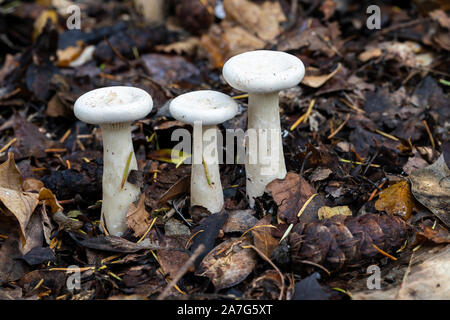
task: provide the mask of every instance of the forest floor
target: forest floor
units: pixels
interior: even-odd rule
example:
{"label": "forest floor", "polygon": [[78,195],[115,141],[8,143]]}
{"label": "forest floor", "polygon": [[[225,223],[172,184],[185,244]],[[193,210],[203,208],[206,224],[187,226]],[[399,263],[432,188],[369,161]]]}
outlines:
{"label": "forest floor", "polygon": [[[0,219],[0,299],[234,299],[430,299],[450,297],[450,215],[450,136],[450,19],[448,2],[434,1],[385,1],[368,14],[367,7],[377,1],[290,1],[204,0],[170,1],[166,19],[159,25],[149,25],[130,1],[5,1],[0,1]],[[171,150],[178,142],[170,140],[173,130],[192,127],[171,118],[167,102],[182,93],[202,89],[214,89],[234,97],[239,104],[239,115],[220,126],[221,130],[247,127],[247,95],[231,88],[220,75],[225,60],[239,53],[260,49],[280,50],[298,56],[307,70],[301,85],[280,92],[280,112],[284,152],[288,174],[285,179],[273,181],[251,210],[245,195],[245,170],[243,165],[220,165],[226,206],[220,213],[211,214],[203,208],[189,206],[190,165],[183,163],[187,158],[170,159]],[[73,114],[73,103],[82,94],[96,88],[117,85],[135,86],[146,90],[152,97],[155,105],[150,115],[136,122],[132,136],[139,169],[128,176],[128,181],[141,186],[141,200],[130,210],[127,222],[129,229],[122,238],[105,235],[100,223],[102,188],[102,135],[98,127],[78,121]],[[66,11],[70,4],[78,5],[80,17]],[[79,19],[81,30],[68,30]]]}

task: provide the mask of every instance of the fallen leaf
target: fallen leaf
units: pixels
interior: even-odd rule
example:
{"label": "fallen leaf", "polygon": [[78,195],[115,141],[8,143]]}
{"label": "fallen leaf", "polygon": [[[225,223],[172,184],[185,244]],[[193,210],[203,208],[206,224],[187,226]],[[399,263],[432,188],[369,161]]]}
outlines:
{"label": "fallen leaf", "polygon": [[416,243],[420,243],[424,240],[428,240],[433,242],[437,244],[450,243],[450,234],[448,230],[440,225],[439,224],[433,228],[433,223],[428,220],[419,224],[416,235],[417,239]]}
{"label": "fallen leaf", "polygon": [[242,233],[248,230],[254,226],[258,223],[258,219],[257,219],[251,214],[255,212],[252,210],[233,210],[228,212],[228,218],[226,222],[222,228],[225,233],[241,232]]}
{"label": "fallen leaf", "polygon": [[350,210],[348,206],[339,206],[333,207],[323,206],[325,207],[321,207],[318,211],[318,216],[319,220],[328,219],[336,215],[352,216],[352,211]]}
{"label": "fallen leaf", "polygon": [[190,37],[187,39],[182,41],[176,42],[166,45],[160,45],[156,46],[156,49],[164,52],[167,53],[175,52],[178,55],[187,54],[185,55],[191,56],[195,54],[198,48],[200,41],[201,40],[197,37]]}
{"label": "fallen leaf", "polygon": [[286,18],[279,2],[274,2],[266,1],[260,4],[245,0],[224,0],[223,4],[226,14],[226,19],[235,21],[251,33],[255,34],[260,38],[267,41],[273,40],[280,34],[282,30],[279,23],[285,22]]}
{"label": "fallen leaf", "polygon": [[450,245],[441,246],[435,247],[424,247],[420,250],[413,253],[409,266],[402,283],[396,298],[403,300],[425,300],[448,299],[450,296]]}
{"label": "fallen leaf", "polygon": [[315,76],[316,75],[306,75],[303,79],[301,83],[310,87],[317,88],[321,87],[323,85],[336,74],[341,70],[341,64],[339,63],[335,70],[332,72],[328,74]]}
{"label": "fallen leaf", "polygon": [[46,205],[50,206],[52,214],[54,214],[59,211],[61,212],[63,211],[63,207],[59,204],[56,198],[56,197],[50,189],[44,187],[39,190],[39,194],[38,197],[39,201],[43,201]]}
{"label": "fallen leaf", "polygon": [[[158,261],[162,268],[165,274],[169,274],[170,278],[174,278],[181,267],[185,265],[190,256],[187,252],[185,252],[174,250],[158,250],[157,253]],[[164,236],[164,238],[161,242],[161,245],[172,247],[180,247],[180,248],[184,246],[183,242],[179,237],[171,236]],[[192,272],[195,270],[193,266],[187,271]]]}
{"label": "fallen leaf", "polygon": [[247,240],[239,238],[232,238],[220,244],[207,254],[200,265],[200,270],[196,272],[197,275],[209,277],[217,290],[231,287],[240,283],[251,273],[256,266],[257,261],[254,251],[250,248],[243,248],[249,244]]}
{"label": "fallen leaf", "polygon": [[417,200],[434,214],[448,227],[450,227],[450,170],[445,163],[444,156],[441,155],[436,162],[422,169],[412,171],[409,177],[412,186],[411,189],[412,193]]}
{"label": "fallen leaf", "polygon": [[22,258],[25,262],[31,266],[38,265],[42,263],[50,261],[54,261],[56,258],[54,252],[48,247],[35,247],[22,257]]}
{"label": "fallen leaf", "polygon": [[375,203],[375,208],[380,211],[385,211],[389,214],[402,216],[401,217],[406,220],[411,216],[414,207],[415,209],[414,199],[411,192],[409,184],[407,181],[401,181],[381,191],[379,195],[379,199]]}
{"label": "fallen leaf", "polygon": [[333,171],[332,170],[328,168],[325,168],[317,167],[310,176],[309,179],[309,181],[313,182],[325,180],[327,178],[328,178]]}
{"label": "fallen leaf", "polygon": [[149,214],[145,207],[145,193],[141,195],[141,196],[136,206],[134,203],[131,204],[126,217],[126,222],[129,228],[132,230],[135,237],[139,238],[145,234],[151,224],[151,220],[149,218]]}
{"label": "fallen leaf", "polygon": [[259,249],[266,257],[270,258],[273,251],[278,245],[279,241],[272,236],[271,232],[273,227],[271,224],[271,220],[272,216],[271,215],[267,215],[263,218],[252,228],[253,240],[255,247]]}
{"label": "fallen leaf", "polygon": [[360,54],[359,55],[358,57],[360,61],[365,62],[370,60],[376,58],[380,57],[382,55],[382,51],[378,48],[374,47],[369,49],[368,49]]}
{"label": "fallen leaf", "polygon": [[21,188],[22,184],[22,178],[16,166],[13,153],[8,153],[8,160],[0,165],[0,201],[7,210],[0,211],[0,214],[7,216],[13,215],[20,226],[23,248],[26,244],[26,228],[35,209],[39,202],[37,193],[23,192]]}
{"label": "fallen leaf", "polygon": [[43,182],[37,179],[33,178],[28,178],[23,181],[22,186],[23,191],[29,192],[33,191],[35,192],[39,192],[40,189],[44,187],[44,186]]}
{"label": "fallen leaf", "polygon": [[[284,179],[277,179],[273,181],[266,187],[267,191],[271,193],[274,200],[278,206],[278,217],[289,224],[294,224],[299,222],[297,215],[302,207],[311,196],[316,193],[315,189],[301,176],[289,171]],[[314,198],[308,205],[300,217],[300,221],[305,223],[317,221],[317,210],[325,204],[319,195]]]}

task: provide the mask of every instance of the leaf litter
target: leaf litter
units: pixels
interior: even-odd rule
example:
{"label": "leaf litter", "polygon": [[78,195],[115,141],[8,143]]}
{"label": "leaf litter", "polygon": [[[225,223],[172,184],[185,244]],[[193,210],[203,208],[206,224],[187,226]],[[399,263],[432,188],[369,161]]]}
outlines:
{"label": "leaf litter", "polygon": [[[170,4],[169,18],[160,25],[146,24],[146,12],[119,1],[83,4],[83,30],[67,30],[61,24],[66,8],[59,2],[17,3],[13,11],[0,10],[0,21],[12,21],[10,27],[0,23],[0,299],[99,299],[157,298],[167,286],[165,296],[191,298],[240,292],[247,299],[334,299],[390,297],[400,299],[445,298],[449,280],[441,267],[448,264],[448,151],[448,93],[449,16],[444,6],[431,10],[405,3],[395,7],[386,4],[382,30],[368,31],[360,14],[365,8],[363,4],[347,5],[328,0],[311,5],[304,1],[223,1],[224,15],[215,15],[214,1],[189,0]],[[172,120],[166,102],[181,93],[201,89],[214,89],[238,98],[241,114],[219,129],[245,127],[247,115],[247,96],[233,90],[222,81],[219,70],[227,59],[236,54],[255,49],[274,49],[291,53],[303,60],[307,72],[302,84],[280,93],[280,112],[287,171],[287,178],[273,181],[251,210],[245,197],[245,171],[242,165],[222,165],[221,173],[226,203],[222,213],[213,215],[202,208],[189,206],[190,169],[188,152],[171,159],[174,144],[170,137],[175,128],[187,127]],[[77,121],[73,115],[73,103],[82,93],[109,84],[138,86],[153,95],[155,112],[136,124],[132,137],[140,170],[127,172],[127,179],[142,188],[143,194],[128,214],[128,231],[120,238],[105,235],[100,221],[102,170],[101,130]],[[370,264],[382,265],[384,288],[375,294],[366,292],[366,267]],[[82,267],[82,291],[68,292],[64,286],[71,264]],[[206,248],[189,265],[188,260],[200,245]]]}

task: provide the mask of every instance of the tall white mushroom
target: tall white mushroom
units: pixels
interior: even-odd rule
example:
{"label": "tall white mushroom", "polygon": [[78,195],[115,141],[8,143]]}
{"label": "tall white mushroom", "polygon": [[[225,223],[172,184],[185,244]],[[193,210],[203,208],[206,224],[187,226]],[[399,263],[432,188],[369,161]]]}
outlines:
{"label": "tall white mushroom", "polygon": [[219,162],[217,146],[218,138],[218,130],[217,125],[232,118],[236,115],[238,108],[237,104],[231,97],[219,92],[208,90],[200,90],[181,95],[172,100],[170,104],[170,111],[173,117],[179,121],[193,125],[193,139],[192,160],[191,183],[191,206],[198,205],[207,209],[212,213],[216,213],[220,211],[224,203],[224,199],[219,170]]}
{"label": "tall white mushroom", "polygon": [[[140,188],[126,181],[126,174],[131,170],[137,170],[137,164],[133,148],[131,133],[131,125],[133,121],[143,118],[152,110],[153,104],[151,96],[143,90],[138,88],[121,86],[113,86],[93,90],[84,94],[76,100],[74,107],[75,117],[87,123],[100,125],[102,131],[104,155],[102,188],[103,192],[102,209],[102,220],[109,233],[120,237],[127,228],[126,215],[130,205],[137,200],[140,194]],[[128,171],[126,169],[128,164]]]}
{"label": "tall white mushroom", "polygon": [[[254,207],[254,198],[261,196],[264,192],[266,185],[275,179],[284,179],[286,171],[281,136],[279,109],[279,91],[296,86],[303,78],[305,71],[302,61],[293,55],[282,52],[265,50],[258,50],[240,54],[228,59],[223,68],[223,78],[234,88],[249,93],[248,112],[248,131],[255,130],[257,138],[257,150],[259,154],[271,154],[276,160],[269,163],[261,163],[260,160],[250,163],[247,156],[246,163],[246,190],[250,205]],[[273,141],[271,133],[274,129],[277,133],[275,138],[279,141]]]}

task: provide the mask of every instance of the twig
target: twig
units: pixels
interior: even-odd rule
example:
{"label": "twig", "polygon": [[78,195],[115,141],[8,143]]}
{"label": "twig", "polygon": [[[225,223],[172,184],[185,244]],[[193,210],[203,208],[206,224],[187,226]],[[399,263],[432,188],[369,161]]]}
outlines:
{"label": "twig", "polygon": [[350,117],[350,113],[348,113],[345,120],[340,124],[338,128],[327,137],[329,139],[333,138],[338,132],[340,132],[345,125],[348,121]]}
{"label": "twig", "polygon": [[205,250],[205,246],[201,243],[186,262],[178,271],[176,275],[173,279],[164,290],[157,298],[157,300],[161,300],[165,299],[168,295],[170,291],[185,274],[194,263],[194,262],[199,255]]}

